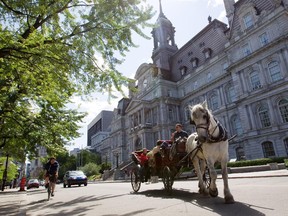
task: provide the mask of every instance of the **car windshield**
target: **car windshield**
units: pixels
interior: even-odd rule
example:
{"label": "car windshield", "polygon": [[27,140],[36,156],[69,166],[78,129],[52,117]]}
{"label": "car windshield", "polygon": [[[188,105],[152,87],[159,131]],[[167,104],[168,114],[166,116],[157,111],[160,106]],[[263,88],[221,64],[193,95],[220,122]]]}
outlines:
{"label": "car windshield", "polygon": [[71,177],[72,176],[76,176],[83,175],[85,174],[81,171],[74,171],[70,172]]}

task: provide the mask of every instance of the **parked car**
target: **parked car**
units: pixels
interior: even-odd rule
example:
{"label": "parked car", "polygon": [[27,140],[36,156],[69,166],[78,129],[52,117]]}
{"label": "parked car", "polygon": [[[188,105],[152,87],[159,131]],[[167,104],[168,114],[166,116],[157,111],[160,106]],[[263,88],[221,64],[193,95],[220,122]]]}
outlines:
{"label": "parked car", "polygon": [[30,179],[27,184],[27,189],[34,188],[39,188],[40,184],[38,180],[39,179]]}
{"label": "parked car", "polygon": [[81,186],[81,184],[84,184],[84,186],[87,186],[87,181],[88,183],[87,176],[82,172],[84,171],[67,171],[64,176],[63,181],[63,185],[65,189],[66,186],[71,187],[71,185],[76,185]]}

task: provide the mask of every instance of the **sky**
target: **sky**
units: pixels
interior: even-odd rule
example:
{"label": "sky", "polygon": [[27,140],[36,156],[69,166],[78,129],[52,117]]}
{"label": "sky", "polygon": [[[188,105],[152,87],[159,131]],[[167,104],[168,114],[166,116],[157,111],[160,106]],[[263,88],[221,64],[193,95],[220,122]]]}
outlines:
{"label": "sky", "polygon": [[[223,0],[162,0],[162,10],[164,14],[171,22],[175,28],[175,41],[179,49],[185,44],[206,26],[208,25],[208,16],[212,16],[212,20],[217,19],[227,24],[227,20]],[[82,136],[72,141],[68,149],[71,150],[75,148],[85,148],[87,145],[87,132],[88,124],[103,110],[113,111],[117,106],[118,101],[123,97],[119,94],[118,98],[109,102],[108,101],[108,95],[96,93],[93,96],[93,100],[89,101],[83,101],[78,97],[73,98],[73,108],[79,107],[78,110],[89,113],[84,119],[80,126],[79,132]],[[118,67],[119,71],[129,78],[133,78],[139,66],[143,63],[152,63],[151,57],[153,48],[153,39],[147,40],[135,34],[134,33],[133,38],[134,43],[138,45],[137,49],[132,47],[126,55],[124,63]],[[148,4],[152,5],[157,12],[150,22],[154,24],[159,14],[159,0],[145,0]],[[152,29],[143,29],[143,30],[150,38]]]}

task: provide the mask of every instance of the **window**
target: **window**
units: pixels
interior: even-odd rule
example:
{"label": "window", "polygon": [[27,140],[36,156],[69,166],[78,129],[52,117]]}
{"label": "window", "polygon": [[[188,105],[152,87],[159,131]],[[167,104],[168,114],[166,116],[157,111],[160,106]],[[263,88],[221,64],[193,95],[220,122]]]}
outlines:
{"label": "window", "polygon": [[192,58],[191,61],[192,67],[194,68],[198,67],[198,60],[199,62],[198,58]]}
{"label": "window", "polygon": [[174,109],[170,108],[168,110],[168,114],[169,120],[171,120],[172,123],[174,121],[173,110]]}
{"label": "window", "polygon": [[195,91],[198,87],[198,81],[195,81],[194,84],[194,89]]}
{"label": "window", "polygon": [[242,147],[238,147],[237,149],[236,147],[236,155],[237,161],[244,160],[245,160],[245,153],[243,148]]}
{"label": "window", "polygon": [[212,110],[216,110],[219,106],[218,102],[218,98],[216,94],[212,94],[210,98],[210,105]]}
{"label": "window", "polygon": [[228,63],[226,62],[221,66],[223,66],[223,70],[226,70],[228,67]]}
{"label": "window", "polygon": [[188,105],[185,109],[185,115],[186,113],[185,118],[186,121],[190,120],[190,111]]}
{"label": "window", "polygon": [[272,62],[268,64],[269,74],[270,72],[271,81],[274,82],[278,81],[282,79],[281,73],[279,65],[277,61],[272,61]]}
{"label": "window", "polygon": [[203,51],[205,58],[206,59],[210,58],[211,56],[212,50],[209,48],[205,48]]}
{"label": "window", "polygon": [[182,66],[181,68],[180,66],[180,70],[181,76],[184,76],[185,75],[187,71],[187,67],[186,66]]}
{"label": "window", "polygon": [[287,99],[283,99],[279,101],[278,106],[280,111],[281,117],[283,122],[286,123],[288,122],[288,101]]}
{"label": "window", "polygon": [[269,141],[264,142],[262,143],[262,147],[263,153],[265,158],[274,157],[275,155],[274,146],[273,148],[273,143]]}
{"label": "window", "polygon": [[251,54],[251,50],[249,44],[245,44],[242,48],[242,49],[244,56],[244,57],[250,55]]}
{"label": "window", "polygon": [[286,138],[282,141],[284,141],[284,145],[286,150],[286,154],[288,155],[288,138]]}
{"label": "window", "polygon": [[262,87],[261,84],[258,72],[256,71],[254,71],[250,73],[250,83],[251,81],[252,90],[254,90],[258,89]]}
{"label": "window", "polygon": [[208,82],[211,81],[212,77],[211,72],[208,72],[207,76],[207,80]]}
{"label": "window", "polygon": [[229,104],[230,103],[236,101],[236,95],[234,87],[230,84],[226,87],[227,100]]}
{"label": "window", "polygon": [[238,116],[236,115],[235,115],[231,117],[232,132],[233,136],[234,134],[241,135],[243,132],[240,120]]}
{"label": "window", "polygon": [[250,12],[246,14],[243,18],[244,23],[246,28],[247,29],[253,26],[253,20],[252,15]]}
{"label": "window", "polygon": [[271,126],[270,118],[269,115],[269,111],[267,107],[263,106],[262,106],[258,109],[258,113],[262,127],[267,127]]}
{"label": "window", "polygon": [[269,43],[269,40],[266,32],[262,34],[259,36],[259,37],[261,45],[264,46]]}

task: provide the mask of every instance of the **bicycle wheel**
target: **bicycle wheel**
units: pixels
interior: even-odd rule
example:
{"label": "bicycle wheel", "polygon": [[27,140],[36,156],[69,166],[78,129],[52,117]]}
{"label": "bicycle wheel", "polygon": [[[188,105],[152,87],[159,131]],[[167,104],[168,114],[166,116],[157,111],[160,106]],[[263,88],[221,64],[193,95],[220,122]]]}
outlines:
{"label": "bicycle wheel", "polygon": [[49,181],[47,190],[48,194],[48,202],[50,200],[51,192],[50,182]]}

